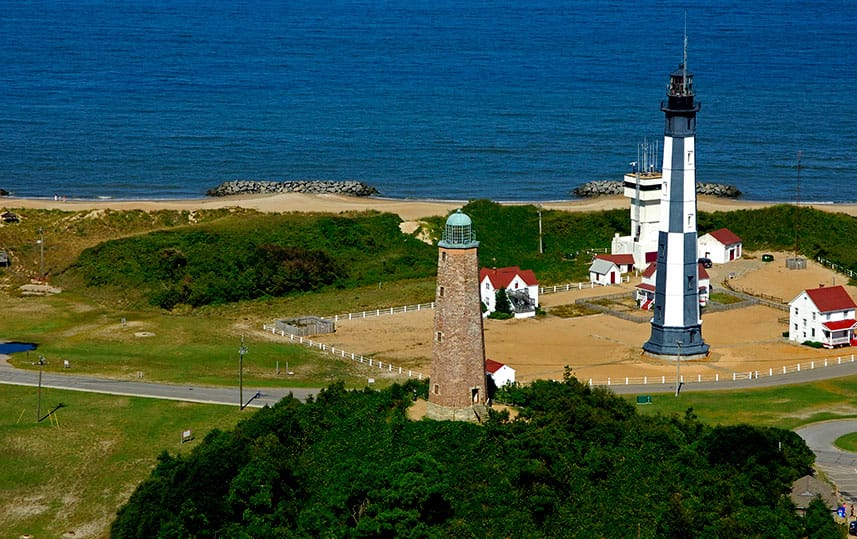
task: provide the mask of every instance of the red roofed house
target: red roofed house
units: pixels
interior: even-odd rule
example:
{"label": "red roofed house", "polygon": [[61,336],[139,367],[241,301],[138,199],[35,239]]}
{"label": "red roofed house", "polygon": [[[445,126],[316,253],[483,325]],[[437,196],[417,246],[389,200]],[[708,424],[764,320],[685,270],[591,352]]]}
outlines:
{"label": "red roofed house", "polygon": [[479,278],[481,299],[487,308],[484,317],[495,311],[496,291],[500,289],[505,289],[513,308],[515,318],[535,317],[535,310],[538,305],[539,283],[532,270],[522,270],[517,266],[491,269],[487,268],[481,268]]}
{"label": "red roofed house", "polygon": [[589,269],[590,277],[590,281],[597,284],[605,285],[615,284],[621,282],[621,276],[633,270],[634,264],[634,259],[632,254],[598,254],[592,262]]}
{"label": "red roofed house", "polygon": [[512,368],[502,363],[486,358],[485,362],[486,370],[486,374],[491,377],[494,383],[497,388],[503,387],[507,384],[515,382],[515,375],[516,371]]}
{"label": "red roofed house", "polygon": [[651,310],[654,304],[655,288],[656,262],[652,262],[647,267],[642,274],[642,280],[640,284],[636,285],[636,300],[641,309],[646,310]]}
{"label": "red roofed house", "polygon": [[809,341],[819,342],[826,348],[855,345],[854,329],[857,324],[855,317],[857,305],[843,286],[822,287],[803,291],[789,303],[789,340],[801,343]]}
{"label": "red roofed house", "polygon": [[[642,274],[642,280],[640,284],[636,285],[636,293],[635,297],[640,308],[644,310],[651,310],[654,304],[656,276],[656,263],[652,262],[645,270]],[[698,264],[698,284],[699,300],[700,306],[704,307],[707,303],[710,292],[710,277],[706,270],[702,264]]]}
{"label": "red roofed house", "polygon": [[703,235],[698,238],[698,253],[701,258],[709,258],[713,263],[722,264],[742,257],[742,239],[726,228],[722,228]]}

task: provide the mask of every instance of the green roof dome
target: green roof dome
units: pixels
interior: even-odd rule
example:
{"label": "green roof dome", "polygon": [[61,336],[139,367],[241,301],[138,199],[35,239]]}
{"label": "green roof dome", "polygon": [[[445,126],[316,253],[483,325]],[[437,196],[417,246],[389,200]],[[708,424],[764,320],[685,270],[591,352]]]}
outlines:
{"label": "green roof dome", "polygon": [[469,216],[463,213],[460,209],[448,217],[443,233],[443,237],[439,244],[440,247],[451,248],[471,248],[479,246],[472,228],[472,222]]}

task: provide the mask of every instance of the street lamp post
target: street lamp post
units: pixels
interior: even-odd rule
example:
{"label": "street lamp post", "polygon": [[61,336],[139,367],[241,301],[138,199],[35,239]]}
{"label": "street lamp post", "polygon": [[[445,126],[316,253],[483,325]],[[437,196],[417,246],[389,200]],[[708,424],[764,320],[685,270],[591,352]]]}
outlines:
{"label": "street lamp post", "polygon": [[36,420],[38,423],[41,419],[41,397],[42,375],[43,367],[46,363],[45,357],[41,354],[37,363],[39,366],[39,376],[38,380],[37,401],[37,409]]}
{"label": "street lamp post", "polygon": [[681,341],[676,341],[678,348],[676,359],[676,384],[675,397],[677,398],[679,395],[681,384],[680,368],[681,354]]}
{"label": "street lamp post", "polygon": [[239,409],[242,410],[244,406],[243,401],[243,358],[248,351],[244,341],[243,335],[241,339],[241,344],[238,351],[239,355]]}

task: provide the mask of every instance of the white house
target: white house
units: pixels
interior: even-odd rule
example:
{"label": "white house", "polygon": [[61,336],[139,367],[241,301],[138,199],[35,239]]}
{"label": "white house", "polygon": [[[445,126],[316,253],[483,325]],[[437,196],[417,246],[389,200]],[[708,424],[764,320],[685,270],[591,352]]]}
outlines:
{"label": "white house", "polygon": [[634,266],[634,258],[632,254],[598,254],[591,264],[589,270],[591,282],[602,285],[607,285],[619,283],[622,275],[631,271]]}
{"label": "white house", "polygon": [[[644,310],[651,310],[654,304],[655,295],[656,273],[656,263],[651,263],[642,274],[642,280],[640,284],[636,285],[635,297],[640,308]],[[700,306],[705,306],[709,298],[711,286],[710,285],[710,277],[706,270],[702,264],[698,264],[698,284],[699,300]]]}
{"label": "white house", "polygon": [[656,263],[652,262],[647,267],[641,275],[642,279],[641,283],[636,286],[636,300],[641,309],[646,310],[651,310],[654,304],[655,288]]}
{"label": "white house", "polygon": [[495,385],[499,388],[509,383],[514,383],[516,371],[512,368],[505,364],[486,358],[485,362],[486,370],[486,374],[491,377]]}
{"label": "white house", "polygon": [[539,303],[539,283],[532,270],[521,270],[518,266],[499,268],[481,268],[480,273],[480,294],[482,302],[486,305],[487,309],[484,315],[486,316],[494,311],[496,307],[496,290],[505,289],[513,308],[515,318],[526,318],[535,316],[535,310]]}
{"label": "white house", "polygon": [[855,344],[855,333],[857,305],[843,286],[822,287],[803,291],[789,303],[789,340],[801,343],[809,341],[820,342],[826,349],[841,346],[850,346]]}
{"label": "white house", "polygon": [[742,254],[742,239],[726,228],[722,228],[703,235],[698,238],[698,253],[701,258],[709,258],[713,263],[722,264],[741,258]]}

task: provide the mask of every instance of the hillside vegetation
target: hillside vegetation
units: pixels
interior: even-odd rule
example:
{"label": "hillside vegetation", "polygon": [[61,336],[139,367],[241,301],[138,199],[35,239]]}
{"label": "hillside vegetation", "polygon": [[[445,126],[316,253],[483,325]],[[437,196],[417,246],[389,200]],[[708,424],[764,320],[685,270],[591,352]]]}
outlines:
{"label": "hillside vegetation", "polygon": [[334,385],[306,404],[289,398],[239,424],[233,431],[212,431],[190,456],[161,455],[158,465],[121,510],[112,528],[113,537],[559,537],[803,537],[834,524],[823,507],[820,519],[801,519],[788,496],[792,482],[809,471],[814,456],[795,432],[746,425],[713,427],[700,423],[690,412],[683,417],[639,416],[633,405],[603,389],[592,389],[569,376],[562,382],[538,381],[507,396],[520,409],[517,419],[493,411],[486,424],[408,420],[405,412],[417,395],[425,397],[427,385],[415,382],[381,391],[348,391]]}
{"label": "hillside vegetation", "polygon": [[[262,298],[286,297],[313,291],[347,289],[410,279],[433,280],[436,269],[436,248],[400,231],[400,217],[372,212],[345,214],[263,214],[248,210],[233,209],[207,212],[69,212],[28,210],[21,223],[2,226],[0,247],[13,253],[14,267],[0,270],[0,278],[8,282],[39,272],[38,228],[45,230],[45,269],[53,282],[112,302],[119,298],[123,304],[155,306],[170,310],[224,304]],[[479,199],[462,208],[472,218],[480,247],[480,264],[495,267],[514,265],[534,270],[543,285],[586,280],[593,249],[608,250],[613,235],[628,231],[628,211],[578,212],[541,210],[543,254],[539,252],[539,208],[531,205],[506,206]],[[743,238],[745,250],[798,250],[803,256],[828,258],[844,267],[857,271],[857,251],[850,248],[848,239],[857,235],[857,218],[784,204],[756,210],[701,213],[698,220],[700,234],[726,226]],[[445,216],[426,219],[423,232],[436,241],[440,236]],[[413,301],[431,301],[430,293]]]}

